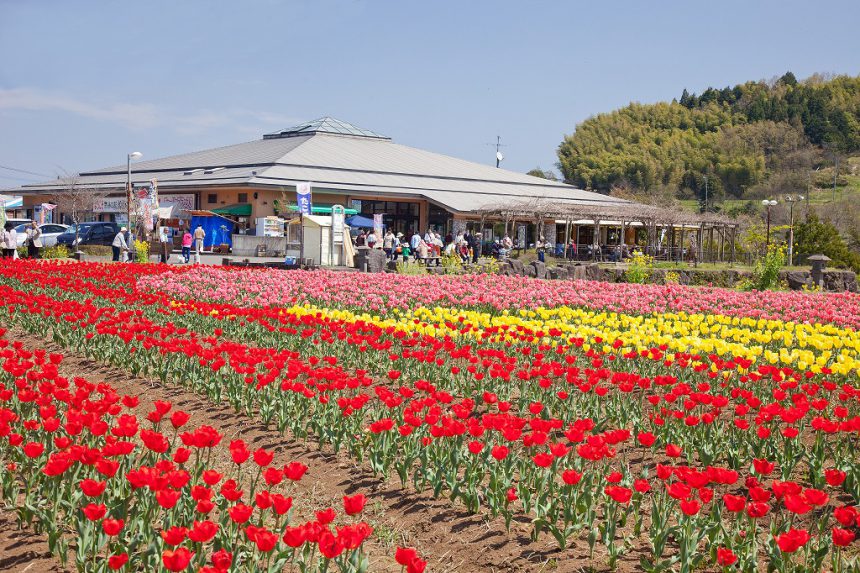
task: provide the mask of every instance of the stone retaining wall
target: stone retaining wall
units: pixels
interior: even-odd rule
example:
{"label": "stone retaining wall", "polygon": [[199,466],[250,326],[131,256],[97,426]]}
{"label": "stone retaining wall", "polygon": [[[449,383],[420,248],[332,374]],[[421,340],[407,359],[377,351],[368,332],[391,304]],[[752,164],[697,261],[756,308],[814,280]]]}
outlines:
{"label": "stone retaining wall", "polygon": [[[609,282],[624,282],[624,268],[603,268],[593,263],[567,263],[554,267],[547,268],[544,263],[537,261],[524,265],[520,260],[509,259],[501,264],[500,274],[518,276],[525,276],[558,280],[572,279],[577,280],[595,280]],[[671,272],[678,275],[677,281],[681,284],[708,285],[731,288],[737,286],[742,280],[751,278],[753,274],[749,271],[692,268],[675,270],[653,269],[649,282],[663,284],[667,273]],[[824,271],[824,290],[834,292],[858,292],[858,283],[856,273],[846,270],[831,269]],[[810,271],[780,271],[780,280],[787,283],[792,290],[801,290],[805,285],[808,289],[813,284]]]}

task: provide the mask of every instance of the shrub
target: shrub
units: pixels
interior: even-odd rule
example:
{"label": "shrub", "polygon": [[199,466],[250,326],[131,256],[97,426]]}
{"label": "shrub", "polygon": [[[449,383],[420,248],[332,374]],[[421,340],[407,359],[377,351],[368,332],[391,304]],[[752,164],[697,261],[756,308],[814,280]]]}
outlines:
{"label": "shrub", "polygon": [[628,267],[624,274],[625,281],[629,283],[643,284],[647,282],[651,275],[654,262],[653,258],[638,251],[633,254],[630,260]]}
{"label": "shrub", "polygon": [[93,256],[97,256],[101,257],[106,256],[112,256],[112,251],[111,247],[106,246],[102,245],[83,245],[79,247],[80,251],[88,255]]}
{"label": "shrub", "polygon": [[444,254],[441,258],[441,263],[446,274],[458,274],[462,269],[463,265],[462,260],[458,255],[453,253],[449,254]]}
{"label": "shrub", "polygon": [[133,244],[134,246],[134,258],[135,262],[142,263],[149,263],[149,249],[150,245],[147,241],[135,240]]}
{"label": "shrub", "polygon": [[779,288],[779,273],[786,260],[786,249],[784,245],[771,244],[768,248],[767,252],[764,257],[759,258],[756,262],[753,269],[753,275],[749,281],[745,281],[742,286],[745,290],[749,290],[753,289],[761,291],[766,290],[774,290]]}
{"label": "shrub", "polygon": [[396,267],[398,274],[409,275],[422,275],[427,273],[426,268],[422,265],[416,262],[408,261],[400,261],[396,263]]}
{"label": "shrub", "polygon": [[664,280],[664,284],[680,284],[680,274],[676,272],[672,271],[668,271],[665,275]]}
{"label": "shrub", "polygon": [[69,257],[69,252],[68,248],[64,245],[57,244],[57,245],[49,247],[45,247],[42,251],[42,259],[65,259]]}

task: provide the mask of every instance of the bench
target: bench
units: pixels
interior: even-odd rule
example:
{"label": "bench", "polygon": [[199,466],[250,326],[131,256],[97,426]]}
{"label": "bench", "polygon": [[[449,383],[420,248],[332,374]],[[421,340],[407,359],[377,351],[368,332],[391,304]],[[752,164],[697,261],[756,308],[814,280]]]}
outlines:
{"label": "bench", "polygon": [[[429,256],[427,257],[418,259],[418,262],[427,266],[441,266],[441,257],[437,256]],[[432,260],[433,264],[430,264]]]}

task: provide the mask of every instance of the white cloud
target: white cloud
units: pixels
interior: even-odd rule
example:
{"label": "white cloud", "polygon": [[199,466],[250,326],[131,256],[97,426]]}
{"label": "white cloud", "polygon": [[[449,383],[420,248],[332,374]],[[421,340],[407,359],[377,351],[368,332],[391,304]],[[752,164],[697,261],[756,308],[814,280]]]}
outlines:
{"label": "white cloud", "polygon": [[6,89],[0,88],[0,109],[39,111],[62,111],[89,118],[117,123],[131,129],[148,129],[160,124],[158,111],[156,107],[150,104],[117,103],[101,104],[82,101],[66,95],[48,92],[33,88],[18,88]]}
{"label": "white cloud", "polygon": [[55,111],[64,112],[96,120],[111,122],[132,130],[146,130],[155,128],[168,129],[181,136],[198,135],[217,130],[228,130],[240,134],[262,135],[265,131],[272,131],[296,124],[303,120],[282,114],[244,109],[218,110],[198,109],[186,114],[173,112],[148,103],[124,103],[87,101],[62,93],[51,92],[34,88],[22,87],[8,89],[0,88],[0,110]]}

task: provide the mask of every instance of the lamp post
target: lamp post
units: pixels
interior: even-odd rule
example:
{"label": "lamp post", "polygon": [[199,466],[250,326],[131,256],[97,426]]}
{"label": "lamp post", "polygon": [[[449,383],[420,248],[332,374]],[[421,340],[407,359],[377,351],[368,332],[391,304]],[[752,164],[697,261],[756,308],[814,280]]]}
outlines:
{"label": "lamp post", "polygon": [[131,231],[131,219],[132,197],[132,191],[130,175],[131,175],[130,163],[132,159],[139,159],[143,153],[135,151],[127,154],[127,182],[126,186],[127,198],[127,223],[129,231]]}
{"label": "lamp post", "polygon": [[766,218],[767,222],[766,241],[766,250],[769,250],[770,234],[770,208],[778,203],[776,200],[762,200],[762,205],[766,207]]}
{"label": "lamp post", "polygon": [[799,195],[797,196],[787,196],[783,199],[789,204],[790,214],[789,239],[788,252],[788,258],[789,266],[793,266],[793,242],[794,238],[793,231],[793,207],[795,202],[799,202],[804,200],[804,195]]}

